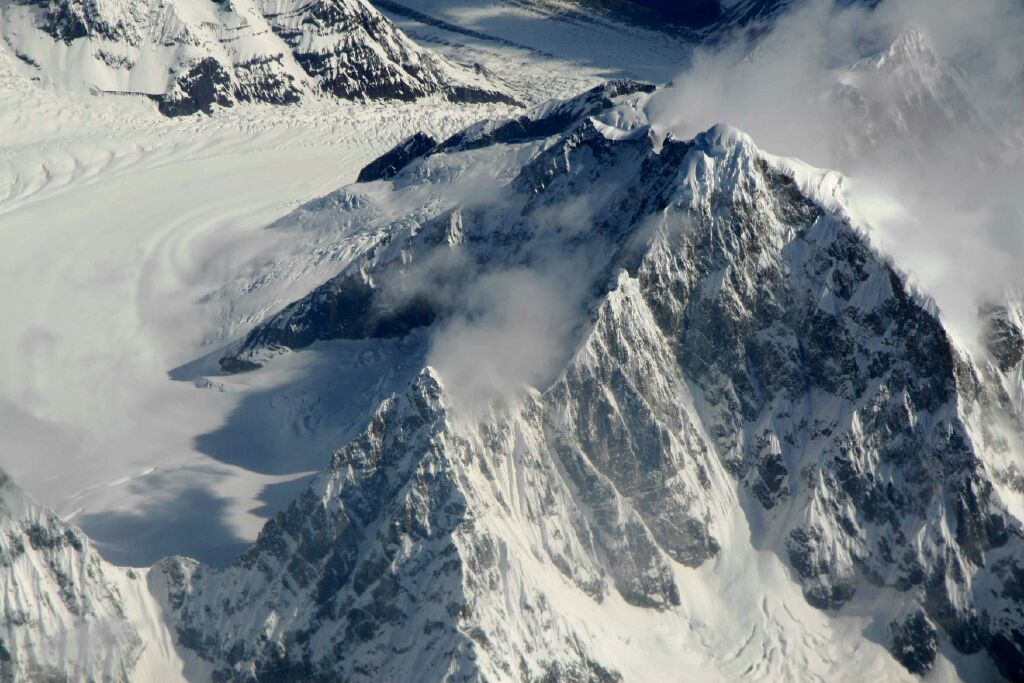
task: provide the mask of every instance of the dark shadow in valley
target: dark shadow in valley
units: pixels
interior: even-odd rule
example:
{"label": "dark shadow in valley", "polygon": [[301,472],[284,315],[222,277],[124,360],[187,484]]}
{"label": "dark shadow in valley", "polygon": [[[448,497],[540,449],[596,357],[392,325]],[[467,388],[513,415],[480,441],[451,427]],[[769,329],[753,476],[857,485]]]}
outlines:
{"label": "dark shadow in valley", "polygon": [[[195,448],[215,462],[148,474],[126,484],[128,494],[146,502],[132,510],[83,514],[74,520],[93,539],[104,558],[119,565],[147,566],[169,555],[187,555],[212,566],[229,566],[252,542],[239,536],[230,523],[229,499],[218,491],[218,483],[234,476],[218,463],[261,475],[280,476],[297,475],[290,480],[264,485],[251,512],[266,519],[288,506],[329,462],[331,455],[364,429],[376,408],[388,395],[402,390],[424,365],[426,333],[418,332],[401,339],[318,342],[306,350],[281,356],[244,378],[257,387],[248,391],[220,427],[195,438]],[[193,382],[197,391],[229,391],[227,378],[216,368],[216,353],[171,370],[171,380]]]}
{"label": "dark shadow in valley", "polygon": [[317,474],[313,473],[286,481],[267,485],[261,491],[259,499],[263,504],[259,507],[252,509],[252,514],[262,518],[269,518],[284,509],[306,489]]}
{"label": "dark shadow in valley", "polygon": [[184,469],[153,473],[126,484],[130,493],[144,497],[148,502],[139,509],[132,511],[108,511],[84,514],[72,520],[94,541],[104,559],[119,565],[148,566],[169,555],[186,555],[215,566],[229,565],[250,543],[238,536],[226,522],[227,506],[226,501],[212,494],[208,487],[210,479],[224,476],[221,471],[210,469]]}
{"label": "dark shadow in valley", "polygon": [[[321,470],[328,464],[331,454],[364,429],[375,408],[389,395],[404,388],[423,366],[425,351],[425,334],[417,333],[400,339],[339,340],[318,342],[306,349],[276,357],[263,368],[246,374],[245,378],[266,387],[250,390],[220,427],[195,439],[196,449],[219,462],[262,474],[279,476]],[[216,387],[218,378],[208,380]]]}

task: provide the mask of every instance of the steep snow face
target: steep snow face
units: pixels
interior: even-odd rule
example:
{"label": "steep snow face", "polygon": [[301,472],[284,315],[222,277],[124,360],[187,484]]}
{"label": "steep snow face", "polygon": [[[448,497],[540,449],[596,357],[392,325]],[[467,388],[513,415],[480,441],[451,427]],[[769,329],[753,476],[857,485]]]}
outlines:
{"label": "steep snow face", "polygon": [[233,0],[227,4],[204,0],[154,0],[150,2],[55,0],[44,5],[29,2],[9,4],[0,13],[0,33],[22,60],[39,68],[44,76],[69,86],[123,94],[146,94],[156,99],[165,115],[185,115],[239,102],[294,103],[305,97],[324,95],[349,99],[384,98],[409,100],[435,93],[454,101],[512,102],[481,74],[456,66],[415,44],[365,0],[325,0],[309,3],[272,0]]}
{"label": "steep snow face", "polygon": [[[338,453],[328,473],[265,530],[255,549],[227,571],[211,571],[179,559],[161,566],[179,637],[229,680],[271,674],[352,678],[435,666],[457,679],[614,678],[630,667],[630,654],[605,645],[630,633],[614,619],[620,607],[692,620],[678,576],[687,567],[726,566],[763,551],[786,564],[808,607],[822,610],[832,626],[854,617],[865,619],[851,642],[884,644],[907,672],[956,670],[961,677],[1022,676],[1020,426],[1008,388],[1015,366],[976,361],[952,342],[932,308],[866,240],[842,207],[841,178],[761,153],[743,133],[720,125],[688,141],[651,139],[641,117],[645,94],[632,90],[554,133],[540,125],[540,138],[521,132],[535,123],[476,126],[410,163],[389,181],[360,184],[302,210],[348,223],[350,211],[389,216],[338,276],[255,331],[223,364],[236,370],[321,339],[401,337],[417,329],[437,330],[431,363],[407,393],[384,404],[363,437]],[[571,300],[581,315],[570,331],[541,338],[559,347],[555,373],[538,373],[534,389],[469,394],[458,370],[465,332],[493,343],[495,330],[513,333],[515,324],[493,322],[460,293],[487,287],[492,273],[549,275],[547,296]],[[492,169],[492,201],[480,202],[470,193],[483,168]],[[859,659],[845,655],[831,677],[858,677]],[[586,625],[593,608],[611,623],[598,634]],[[742,587],[753,607],[772,587]],[[493,359],[465,359],[477,373],[492,370]],[[230,609],[206,609],[228,594]],[[578,103],[562,102],[549,111],[574,110]],[[705,651],[707,671],[722,671]]]}
{"label": "steep snow face", "polygon": [[176,652],[160,607],[149,592],[145,570],[122,569],[105,563],[82,532],[62,521],[57,515],[33,502],[4,476],[0,491],[0,593],[3,597],[3,612],[0,624],[0,672],[5,680],[82,680],[129,681],[141,676],[154,680],[181,681],[183,664]]}

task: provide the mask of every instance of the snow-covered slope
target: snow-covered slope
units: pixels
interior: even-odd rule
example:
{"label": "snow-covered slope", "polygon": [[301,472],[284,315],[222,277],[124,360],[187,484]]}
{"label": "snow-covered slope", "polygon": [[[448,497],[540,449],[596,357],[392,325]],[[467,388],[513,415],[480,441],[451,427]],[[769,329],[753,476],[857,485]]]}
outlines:
{"label": "snow-covered slope", "polygon": [[53,0],[47,3],[7,2],[0,12],[0,34],[22,60],[38,68],[41,76],[69,86],[113,93],[147,95],[157,100],[163,114],[180,115],[241,102],[294,103],[311,96],[330,96],[348,99],[413,99],[436,93],[452,101],[509,102],[513,100],[479,72],[457,66],[417,45],[364,0],[318,0],[311,2],[242,0],[220,3],[209,0],[156,0],[140,3],[111,0]]}
{"label": "snow-covered slope", "polygon": [[0,486],[0,592],[3,610],[0,619],[0,676],[6,681],[77,680],[114,681],[147,680],[173,681],[182,679],[183,666],[162,610],[148,588],[146,571],[114,567],[103,561],[84,534],[38,504],[3,476]]}

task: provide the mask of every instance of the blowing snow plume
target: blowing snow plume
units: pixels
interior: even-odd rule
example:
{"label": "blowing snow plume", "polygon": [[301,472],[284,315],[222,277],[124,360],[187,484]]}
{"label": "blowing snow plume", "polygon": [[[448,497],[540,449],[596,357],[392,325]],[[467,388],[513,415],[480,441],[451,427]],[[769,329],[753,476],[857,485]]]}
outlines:
{"label": "blowing snow plume", "polygon": [[861,6],[840,7],[829,1],[808,2],[778,21],[769,34],[755,38],[743,33],[725,44],[696,52],[691,67],[651,100],[646,110],[657,133],[685,139],[721,120],[747,131],[763,148],[841,171],[851,179],[849,200],[871,232],[872,240],[895,260],[937,304],[964,342],[974,344],[978,337],[977,312],[980,305],[1004,299],[1023,285],[1019,265],[1024,254],[1024,202],[1015,190],[1024,174],[1020,113],[1024,99],[1024,4],[1007,0],[985,0],[967,5],[951,1],[889,0],[872,9]]}

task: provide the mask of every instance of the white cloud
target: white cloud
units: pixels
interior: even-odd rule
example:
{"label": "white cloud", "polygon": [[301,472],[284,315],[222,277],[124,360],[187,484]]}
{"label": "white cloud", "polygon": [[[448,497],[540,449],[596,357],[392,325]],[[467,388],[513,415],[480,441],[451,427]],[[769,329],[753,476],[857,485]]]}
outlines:
{"label": "white cloud", "polygon": [[527,387],[544,387],[559,370],[570,347],[574,329],[580,321],[582,289],[579,278],[571,277],[569,268],[554,273],[522,268],[481,276],[472,284],[462,313],[445,322],[433,336],[427,362],[437,370],[458,407],[471,413],[523,391]]}
{"label": "white cloud", "polygon": [[[755,42],[743,34],[718,47],[698,51],[689,68],[647,106],[656,131],[687,138],[719,121],[747,131],[762,149],[844,172],[851,178],[858,206],[866,209],[873,240],[936,301],[945,318],[968,344],[975,342],[977,305],[1024,286],[1024,169],[1020,155],[1022,131],[1011,115],[1024,110],[1024,78],[1024,4],[1010,0],[885,0],[873,11],[857,4],[843,9],[823,0],[803,4]],[[921,31],[940,61],[936,65],[948,64],[951,81],[939,79],[927,59],[895,75],[850,72],[851,64],[885,50],[900,33],[912,26]],[[840,81],[858,86],[868,105],[859,112],[835,93]]]}

